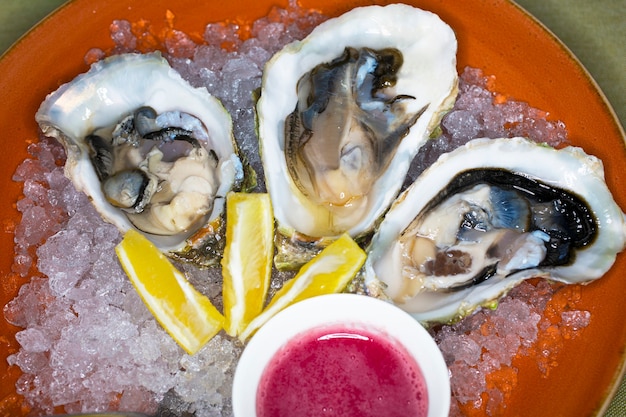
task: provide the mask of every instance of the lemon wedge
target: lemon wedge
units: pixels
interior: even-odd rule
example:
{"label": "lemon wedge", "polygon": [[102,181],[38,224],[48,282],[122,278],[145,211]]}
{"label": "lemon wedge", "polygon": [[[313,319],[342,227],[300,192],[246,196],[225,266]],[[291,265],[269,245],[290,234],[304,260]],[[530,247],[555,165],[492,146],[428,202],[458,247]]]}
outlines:
{"label": "lemon wedge", "polygon": [[271,276],[273,252],[274,221],[272,208],[269,195],[264,193],[238,193],[232,192],[227,195],[227,204],[226,244],[222,261],[223,287],[223,299],[225,322],[225,331],[232,336],[236,336],[240,334],[255,316],[261,313],[269,286]]}
{"label": "lemon wedge", "polygon": [[224,318],[207,297],[200,293],[187,281],[185,277],[149,240],[139,233],[133,230],[129,230],[119,245],[115,248],[119,260],[123,268],[142,299],[159,323],[184,350],[191,355],[195,353],[223,328]]}
{"label": "lemon wedge", "polygon": [[354,277],[363,264],[366,258],[365,252],[347,235],[342,235],[339,239],[329,245],[310,261],[302,267],[296,276],[285,283],[283,287],[277,292],[264,310],[253,320],[239,336],[240,340],[244,341],[278,312],[290,305],[302,300],[315,296],[341,292]]}

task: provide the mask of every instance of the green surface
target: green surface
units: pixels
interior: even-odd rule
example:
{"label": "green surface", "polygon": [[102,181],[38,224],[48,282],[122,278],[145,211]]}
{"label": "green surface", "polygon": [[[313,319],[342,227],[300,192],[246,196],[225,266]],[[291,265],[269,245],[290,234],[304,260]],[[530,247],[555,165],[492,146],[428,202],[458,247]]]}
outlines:
{"label": "green surface", "polygon": [[[622,0],[518,0],[517,3],[527,10],[546,26],[569,47],[597,82],[615,110],[622,125],[626,125],[626,1]],[[0,52],[4,51],[46,15],[64,3],[64,0],[0,0]],[[626,384],[622,383],[618,393],[604,417],[626,416]]]}
{"label": "green surface", "polygon": [[4,52],[7,49],[33,26],[55,9],[66,2],[66,0],[0,0],[0,52]]}
{"label": "green surface", "polygon": [[622,0],[518,0],[517,3],[527,10],[552,31],[576,56],[597,82],[607,97],[617,114],[622,126],[626,126],[626,1]]}

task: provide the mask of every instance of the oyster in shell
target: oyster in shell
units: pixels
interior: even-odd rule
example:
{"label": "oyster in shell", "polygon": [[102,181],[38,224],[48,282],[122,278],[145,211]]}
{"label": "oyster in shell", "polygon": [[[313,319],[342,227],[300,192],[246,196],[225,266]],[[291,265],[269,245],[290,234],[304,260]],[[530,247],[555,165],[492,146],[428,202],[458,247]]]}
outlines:
{"label": "oyster in shell", "polygon": [[221,103],[204,89],[191,87],[159,53],[117,55],[96,63],[89,70],[49,95],[41,105],[35,117],[43,133],[57,138],[64,145],[67,155],[65,173],[79,190],[87,194],[104,219],[116,225],[123,232],[133,227],[143,233],[164,252],[202,264],[213,264],[220,256],[218,231],[222,228],[225,194],[242,181],[243,171],[232,133],[232,120]]}
{"label": "oyster in shell", "polygon": [[[457,43],[452,29],[433,13],[405,5],[396,4],[383,7],[377,6],[358,8],[318,25],[304,40],[289,44],[268,62],[264,72],[260,99],[257,104],[261,153],[267,187],[271,197],[279,231],[288,241],[309,242],[312,248],[318,248],[346,232],[357,238],[371,231],[398,193],[413,157],[439,121],[443,112],[453,105],[457,91],[456,54]],[[304,262],[280,243],[276,263],[280,268]]]}
{"label": "oyster in shell", "polygon": [[533,277],[542,277],[567,283],[584,283],[600,278],[612,265],[618,252],[624,250],[626,234],[626,217],[614,200],[604,180],[603,166],[600,160],[575,147],[568,147],[558,150],[520,138],[507,139],[476,139],[448,154],[444,154],[402,193],[386,215],[370,244],[365,269],[365,281],[370,293],[385,296],[423,322],[442,322],[451,321],[497,299],[522,280]]}

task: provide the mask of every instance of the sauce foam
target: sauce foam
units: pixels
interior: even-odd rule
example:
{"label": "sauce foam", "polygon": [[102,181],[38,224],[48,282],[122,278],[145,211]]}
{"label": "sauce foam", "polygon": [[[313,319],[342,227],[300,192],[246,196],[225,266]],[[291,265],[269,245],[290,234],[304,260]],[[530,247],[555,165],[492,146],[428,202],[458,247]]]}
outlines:
{"label": "sauce foam", "polygon": [[405,416],[425,417],[428,412],[428,398],[426,384],[418,364],[402,345],[378,332],[341,326],[318,328],[297,336],[285,344],[275,355],[264,370],[258,390],[256,408],[258,417],[279,417],[322,416],[369,417]]}

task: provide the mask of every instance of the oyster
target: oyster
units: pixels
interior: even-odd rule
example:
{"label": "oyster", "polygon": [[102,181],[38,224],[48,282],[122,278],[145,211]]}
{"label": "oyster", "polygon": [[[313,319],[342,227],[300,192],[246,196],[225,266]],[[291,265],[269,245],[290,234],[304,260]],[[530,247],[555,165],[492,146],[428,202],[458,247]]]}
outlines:
{"label": "oyster", "polygon": [[422,322],[446,322],[462,317],[478,307],[496,300],[521,281],[533,277],[543,277],[567,283],[584,283],[600,278],[612,265],[618,252],[624,250],[626,234],[626,217],[614,200],[605,182],[602,162],[579,148],[569,147],[558,150],[520,138],[507,139],[476,139],[448,154],[444,154],[401,194],[387,214],[371,242],[365,267],[365,282],[371,293],[386,296]]}
{"label": "oyster", "polygon": [[346,232],[356,239],[371,231],[398,193],[413,157],[439,121],[444,111],[452,106],[457,93],[456,38],[451,28],[432,13],[405,5],[396,4],[383,7],[377,6],[357,8],[319,25],[303,40],[289,44],[269,61],[265,67],[260,98],[257,105],[261,154],[268,190],[272,200],[279,233],[287,238],[278,245],[277,266],[284,267],[304,262],[307,258],[298,259],[285,242],[296,241],[316,249]]}
{"label": "oyster", "polygon": [[211,264],[219,258],[219,238],[216,234],[221,227],[226,193],[243,180],[243,171],[233,138],[231,118],[219,101],[202,88],[193,88],[177,73],[159,53],[116,55],[94,64],[87,73],[81,75],[49,95],[41,105],[35,117],[43,133],[55,137],[64,145],[67,155],[65,173],[79,190],[87,194],[103,218],[117,226],[123,232],[133,227],[142,232],[163,251],[173,256],[191,259],[200,264]]}

